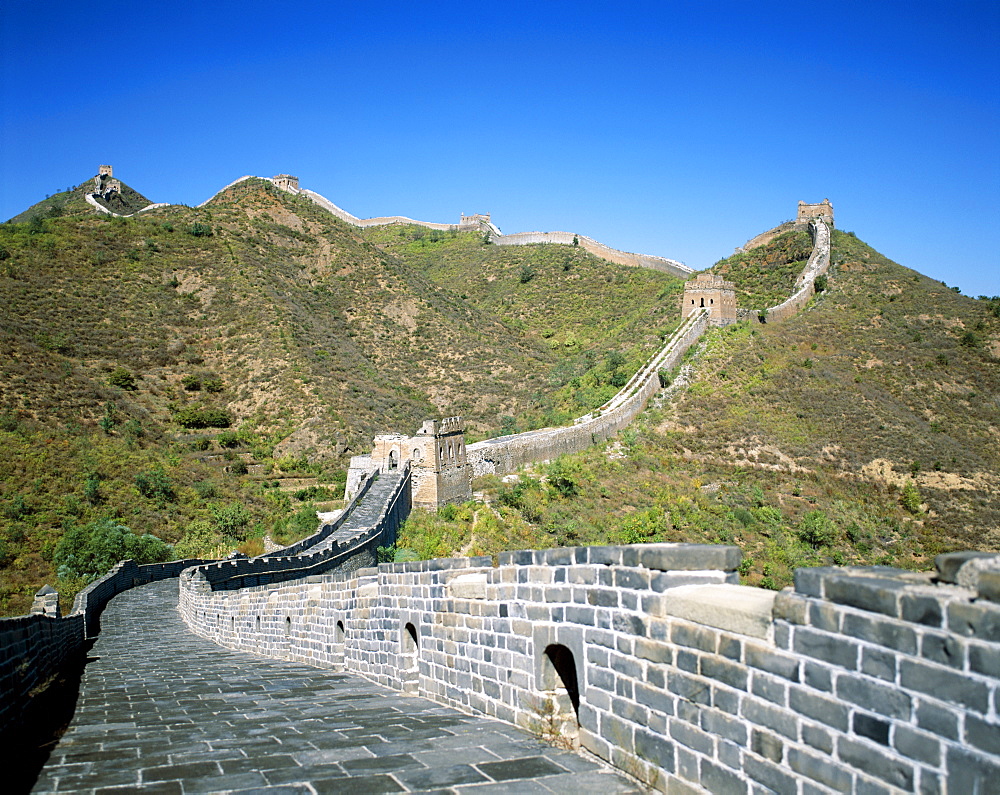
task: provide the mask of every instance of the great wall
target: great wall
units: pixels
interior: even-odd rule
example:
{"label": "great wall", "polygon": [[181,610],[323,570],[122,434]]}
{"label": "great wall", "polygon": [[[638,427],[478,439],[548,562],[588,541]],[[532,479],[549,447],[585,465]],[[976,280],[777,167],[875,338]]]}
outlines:
{"label": "great wall", "polygon": [[[127,560],[79,593],[70,616],[59,617],[56,593],[43,588],[30,615],[0,620],[0,724],[9,738],[24,720],[33,694],[62,669],[81,665],[108,608],[111,623],[100,659],[84,668],[84,694],[93,689],[38,781],[35,792],[96,791],[103,786],[180,792],[294,786],[303,793],[371,786],[380,791],[419,791],[447,785],[457,792],[494,785],[503,791],[640,791],[736,793],[907,792],[964,794],[993,792],[1000,773],[1000,555],[961,553],[938,556],[935,572],[917,573],[883,567],[799,569],[793,587],[778,593],[739,585],[740,550],[725,545],[661,544],[508,552],[496,557],[378,564],[378,548],[391,546],[412,505],[434,506],[462,497],[472,474],[503,473],[608,439],[631,422],[660,386],[659,372],[672,368],[709,325],[734,322],[737,311],[722,280],[693,280],[682,302],[684,321],[673,337],[608,404],[563,428],[542,429],[465,446],[460,417],[427,422],[415,436],[377,436],[373,455],[352,462],[348,504],[342,516],[294,546],[263,557],[137,565]],[[348,682],[327,672],[345,672],[417,699],[397,711],[421,713],[428,701],[453,710],[409,723],[401,715],[387,728],[378,708],[346,721],[336,692]],[[767,322],[781,321],[805,306],[830,262],[829,204],[804,206],[815,247],[791,298],[766,312]],[[254,654],[263,678],[302,682],[286,697],[272,684],[267,707],[224,709],[217,692],[241,705],[248,696],[212,678],[211,665],[246,666]],[[159,639],[151,627],[139,642],[121,629],[142,603],[170,605],[177,592],[181,623]],[[579,749],[631,777],[623,780],[569,752],[519,744],[489,723],[459,733],[464,714],[498,719],[559,748]],[[167,693],[144,702],[149,677],[177,667],[177,714],[169,713]],[[146,680],[120,688],[100,673],[106,657],[114,678],[129,679],[124,660],[150,657]],[[329,718],[336,743],[310,733],[310,724]],[[266,736],[274,742],[260,755],[236,751]],[[388,691],[351,690],[348,700],[383,699]],[[157,730],[178,742],[150,739],[159,712],[169,721]],[[374,725],[364,743],[342,727]],[[256,728],[245,737],[231,734],[240,716]],[[501,739],[490,749],[470,737],[479,732]],[[217,705],[197,711],[204,698]]]}

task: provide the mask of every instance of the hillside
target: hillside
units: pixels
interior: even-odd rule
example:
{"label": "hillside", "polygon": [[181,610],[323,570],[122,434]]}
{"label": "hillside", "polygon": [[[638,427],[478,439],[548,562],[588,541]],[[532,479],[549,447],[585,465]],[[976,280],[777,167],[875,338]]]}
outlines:
{"label": "hillside", "polygon": [[[487,553],[524,546],[650,541],[698,541],[738,543],[746,552],[745,581],[774,588],[788,583],[793,567],[829,563],[887,564],[924,569],[939,551],[961,548],[997,550],[1000,538],[1000,300],[973,300],[888,260],[851,235],[834,232],[833,267],[827,289],[808,309],[786,323],[763,325],[754,320],[708,334],[691,365],[690,383],[669,403],[649,411],[614,443],[540,467],[512,484],[486,480],[479,484],[488,502],[447,511],[437,517],[415,515],[400,542],[420,554]],[[739,284],[765,262],[783,259],[788,243],[779,239],[767,246],[723,261],[716,267]]]}
{"label": "hillside", "polygon": [[[634,271],[577,254],[570,269],[552,267],[542,246],[522,250],[518,262],[494,269],[493,279],[512,303],[522,299],[563,306],[562,316],[547,318],[545,328],[478,301],[475,293],[444,286],[393,252],[366,241],[356,231],[305,199],[278,190],[265,180],[248,180],[233,186],[203,208],[159,207],[131,219],[98,215],[75,190],[35,205],[22,223],[0,224],[0,566],[0,601],[5,612],[24,611],[30,595],[61,566],[60,538],[110,517],[137,533],[152,533],[190,554],[207,554],[242,543],[252,553],[266,532],[283,534],[295,508],[338,495],[348,455],[368,451],[374,433],[414,430],[424,417],[463,414],[473,433],[486,437],[514,424],[550,420],[598,405],[624,374],[654,349],[670,323],[661,298],[678,289],[677,279],[653,273],[637,295]],[[601,285],[603,300],[623,311],[613,324],[590,306],[574,312],[565,287],[581,276]],[[478,269],[477,252],[493,253],[475,236],[459,236],[471,269]],[[64,596],[80,585],[68,571],[58,585]],[[236,528],[222,511],[241,505]],[[648,334],[633,332],[651,318]],[[524,281],[524,266],[539,275]]]}

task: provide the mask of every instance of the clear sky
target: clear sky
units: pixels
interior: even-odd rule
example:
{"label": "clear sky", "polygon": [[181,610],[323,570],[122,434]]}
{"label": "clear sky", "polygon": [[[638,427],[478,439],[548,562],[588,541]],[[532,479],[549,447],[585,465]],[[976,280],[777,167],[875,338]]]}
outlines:
{"label": "clear sky", "polygon": [[406,2],[124,2],[6,1],[0,9],[2,220],[40,199],[94,175],[100,163],[154,201],[198,204],[237,176],[289,173],[358,217],[398,214],[434,222],[456,222],[460,213],[489,212],[503,232],[563,230],[585,234],[620,249],[680,259],[695,268],[707,267],[752,236],[794,216],[797,201],[833,201],[837,223],[897,261],[974,295],[1000,295],[1000,8],[996,0],[796,3],[760,2]]}

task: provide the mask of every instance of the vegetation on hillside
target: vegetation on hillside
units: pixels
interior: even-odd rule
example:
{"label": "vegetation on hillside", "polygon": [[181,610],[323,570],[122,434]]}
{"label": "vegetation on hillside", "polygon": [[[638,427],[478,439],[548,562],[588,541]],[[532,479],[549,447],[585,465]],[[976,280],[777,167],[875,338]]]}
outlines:
{"label": "vegetation on hillside", "polygon": [[[653,541],[736,542],[744,551],[744,581],[769,587],[783,587],[796,566],[852,563],[927,568],[936,553],[957,548],[1000,549],[1000,299],[972,300],[892,262],[848,234],[835,232],[833,258],[837,263],[825,292],[806,311],[781,325],[760,325],[754,320],[707,334],[695,359],[691,382],[672,404],[647,411],[636,424],[609,444],[502,481],[487,479],[477,485],[485,500],[433,516],[419,513],[406,524],[399,544],[420,554],[493,553],[531,541],[536,546]],[[731,263],[729,278],[740,279],[739,267],[757,268],[745,259]]]}
{"label": "vegetation on hillside", "polygon": [[790,231],[780,235],[768,243],[718,261],[711,269],[714,273],[734,283],[738,306],[758,311],[781,303],[793,292],[796,279],[802,271],[810,255],[812,248],[811,235],[806,231]]}

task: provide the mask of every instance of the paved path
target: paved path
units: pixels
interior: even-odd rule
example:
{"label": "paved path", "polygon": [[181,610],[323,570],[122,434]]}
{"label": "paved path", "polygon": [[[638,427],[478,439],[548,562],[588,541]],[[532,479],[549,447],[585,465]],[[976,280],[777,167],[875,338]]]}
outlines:
{"label": "paved path", "polygon": [[231,651],[188,632],[177,612],[175,579],[130,590],[112,600],[102,618],[102,631],[86,668],[75,718],[40,775],[33,792],[81,792],[113,795],[141,790],[148,793],[199,793],[219,791],[285,793],[370,793],[414,791],[496,793],[568,792],[579,793],[640,792],[634,784],[590,759],[550,747],[504,723],[465,715],[422,699],[396,693],[355,676]]}

